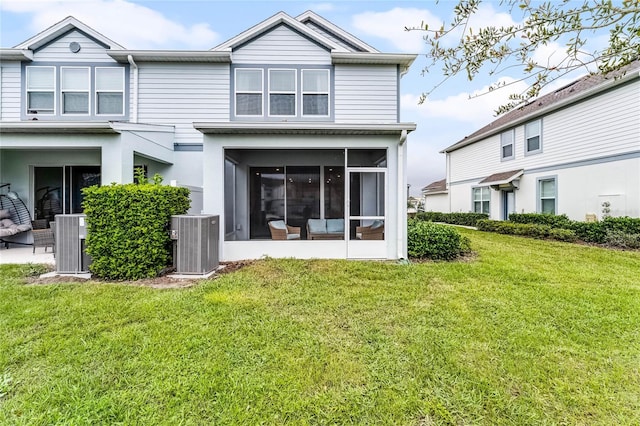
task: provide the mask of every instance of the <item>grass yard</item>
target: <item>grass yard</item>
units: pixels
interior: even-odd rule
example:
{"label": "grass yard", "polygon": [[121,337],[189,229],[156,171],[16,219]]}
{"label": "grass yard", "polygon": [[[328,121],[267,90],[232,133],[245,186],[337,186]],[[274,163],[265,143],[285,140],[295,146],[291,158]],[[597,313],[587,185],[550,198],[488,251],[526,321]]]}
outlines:
{"label": "grass yard", "polygon": [[80,284],[24,285],[23,267],[0,265],[0,424],[21,425],[80,424],[396,424],[419,425],[444,424],[571,424],[640,425],[640,254],[464,230],[479,256],[470,262],[401,265],[382,262],[267,260],[187,289],[160,290],[134,286],[96,283]]}

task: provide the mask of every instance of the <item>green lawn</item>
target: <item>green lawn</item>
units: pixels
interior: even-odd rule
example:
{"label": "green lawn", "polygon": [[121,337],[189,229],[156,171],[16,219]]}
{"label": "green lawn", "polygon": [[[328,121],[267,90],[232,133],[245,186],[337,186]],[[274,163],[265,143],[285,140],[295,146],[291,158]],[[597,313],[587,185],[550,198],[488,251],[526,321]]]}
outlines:
{"label": "green lawn", "polygon": [[21,266],[0,266],[0,424],[330,424],[515,424],[640,424],[640,252],[627,252],[463,230],[479,255],[469,262],[401,265],[383,262],[267,260],[188,289],[161,290],[127,285],[91,283],[84,284],[24,285]]}

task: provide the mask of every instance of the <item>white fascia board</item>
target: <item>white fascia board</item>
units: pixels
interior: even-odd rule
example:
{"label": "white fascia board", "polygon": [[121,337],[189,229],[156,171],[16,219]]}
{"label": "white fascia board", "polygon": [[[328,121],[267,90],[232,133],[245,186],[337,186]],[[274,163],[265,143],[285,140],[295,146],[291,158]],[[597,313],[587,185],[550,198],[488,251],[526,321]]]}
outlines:
{"label": "white fascia board", "polygon": [[124,47],[110,39],[73,17],[70,16],[44,30],[33,37],[16,46],[14,48],[35,50],[71,30],[76,29],[80,30],[113,49],[124,49]]}
{"label": "white fascia board", "polygon": [[110,122],[111,128],[118,132],[129,131],[161,132],[172,133],[175,131],[175,126],[171,125],[147,124],[134,123],[124,122]]}
{"label": "white fascia board", "polygon": [[322,17],[309,10],[294,18],[300,22],[304,22],[310,20],[319,26],[323,27],[329,31],[334,33],[350,43],[360,48],[365,51],[376,53],[379,51],[371,46],[349,33]]}
{"label": "white fascia board", "polygon": [[365,135],[388,134],[399,134],[406,130],[407,133],[416,129],[416,123],[410,123],[372,124],[330,123],[278,122],[194,122],[193,127],[205,134],[312,134],[345,135]]}
{"label": "white fascia board", "polygon": [[21,122],[0,122],[0,133],[26,133],[37,134],[50,133],[61,134],[59,133],[71,134],[75,133],[80,134],[92,133],[93,134],[115,134],[121,132],[114,128],[111,122],[76,122],[42,121],[23,121]]}
{"label": "white fascia board", "polygon": [[130,54],[136,62],[177,62],[200,63],[231,63],[231,56],[230,52],[216,52],[208,50],[204,51],[188,51],[166,50],[117,50],[106,52],[109,56],[121,63],[127,63]]}
{"label": "white fascia board", "polygon": [[336,44],[332,41],[314,31],[295,19],[283,12],[280,12],[254,26],[210,50],[215,51],[225,51],[241,45],[280,24],[286,24],[300,32],[300,33],[333,51],[341,51],[346,52],[347,50]]}
{"label": "white fascia board", "polygon": [[335,64],[383,64],[400,65],[407,70],[418,56],[414,54],[377,53],[360,52],[331,52],[332,62]]}
{"label": "white fascia board", "polygon": [[33,52],[29,50],[25,49],[9,48],[0,48],[0,61],[33,61]]}

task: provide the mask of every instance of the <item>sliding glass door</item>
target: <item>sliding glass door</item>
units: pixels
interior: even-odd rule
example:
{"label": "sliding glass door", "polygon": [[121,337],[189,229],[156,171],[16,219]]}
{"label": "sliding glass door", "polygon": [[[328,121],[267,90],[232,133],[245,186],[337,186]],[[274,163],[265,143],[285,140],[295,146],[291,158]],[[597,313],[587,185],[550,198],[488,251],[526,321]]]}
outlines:
{"label": "sliding glass door", "polygon": [[34,167],[34,218],[53,221],[56,214],[83,213],[82,203],[83,199],[82,189],[89,186],[100,184],[101,180],[100,166],[65,166],[63,167]]}

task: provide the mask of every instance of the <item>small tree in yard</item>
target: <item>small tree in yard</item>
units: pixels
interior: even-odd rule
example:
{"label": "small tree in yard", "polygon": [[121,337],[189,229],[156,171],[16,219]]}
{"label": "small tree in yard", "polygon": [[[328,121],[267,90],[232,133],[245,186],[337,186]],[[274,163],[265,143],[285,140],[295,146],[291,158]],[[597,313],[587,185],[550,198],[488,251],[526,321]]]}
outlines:
{"label": "small tree in yard", "polygon": [[133,280],[156,276],[169,265],[171,258],[171,242],[168,232],[171,216],[186,213],[190,206],[189,189],[161,185],[162,178],[157,174],[151,184],[142,174],[136,173],[138,184],[115,184],[100,187],[94,186],[83,189],[84,199],[83,205],[89,229],[87,236],[87,252],[92,258],[90,269],[93,274],[100,278],[116,280]]}

